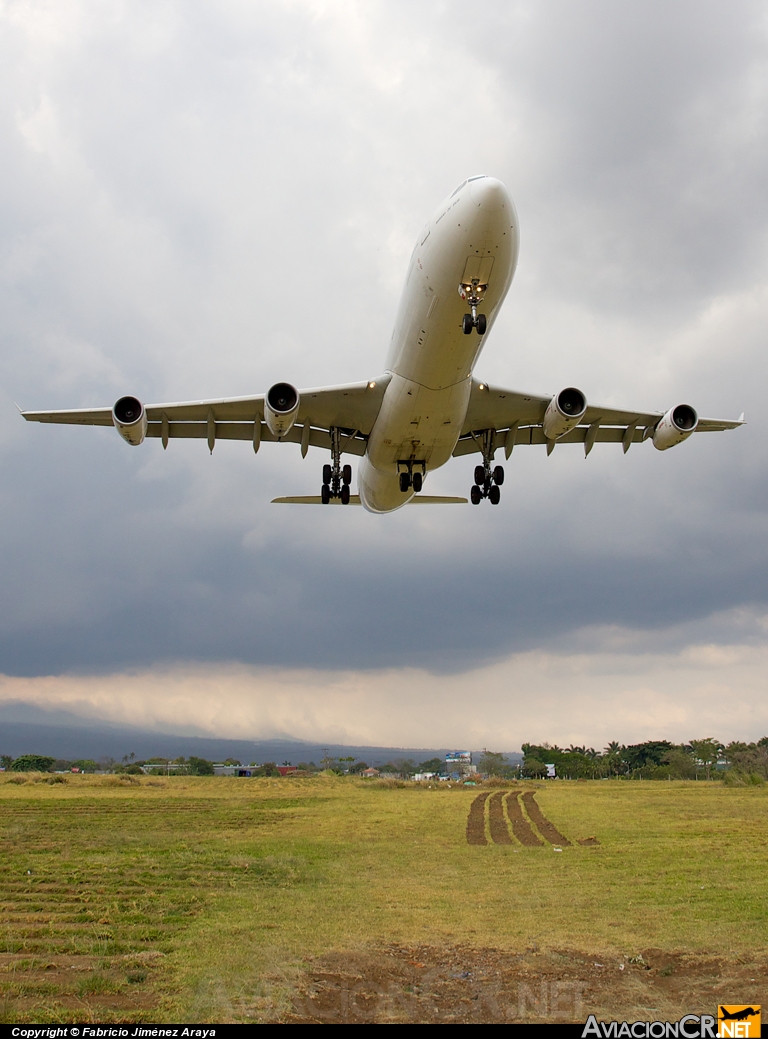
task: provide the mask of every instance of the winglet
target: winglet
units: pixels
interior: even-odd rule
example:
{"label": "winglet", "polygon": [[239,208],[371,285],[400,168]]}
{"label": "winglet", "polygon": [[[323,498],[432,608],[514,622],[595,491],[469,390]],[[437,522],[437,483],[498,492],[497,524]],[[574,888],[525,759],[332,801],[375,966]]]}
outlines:
{"label": "winglet", "polygon": [[742,412],[738,420],[741,424],[745,422],[745,414],[746,413]]}

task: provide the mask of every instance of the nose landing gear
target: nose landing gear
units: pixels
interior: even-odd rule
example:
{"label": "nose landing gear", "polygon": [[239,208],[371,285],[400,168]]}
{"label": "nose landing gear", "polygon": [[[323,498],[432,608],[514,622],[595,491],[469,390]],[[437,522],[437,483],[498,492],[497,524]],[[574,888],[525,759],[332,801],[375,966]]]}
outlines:
{"label": "nose landing gear", "polygon": [[480,336],[486,335],[487,321],[485,314],[477,314],[477,308],[483,300],[487,285],[480,283],[479,279],[474,278],[469,282],[462,282],[458,288],[459,295],[469,303],[471,313],[463,315],[462,328],[465,335],[471,334],[472,329],[476,328]]}
{"label": "nose landing gear", "polygon": [[341,453],[339,429],[334,426],[331,430],[331,443],[332,463],[323,465],[323,482],[321,490],[321,502],[328,505],[333,497],[339,499],[344,506],[350,503],[350,487],[352,476],[351,466],[347,464],[342,466],[340,460]]}

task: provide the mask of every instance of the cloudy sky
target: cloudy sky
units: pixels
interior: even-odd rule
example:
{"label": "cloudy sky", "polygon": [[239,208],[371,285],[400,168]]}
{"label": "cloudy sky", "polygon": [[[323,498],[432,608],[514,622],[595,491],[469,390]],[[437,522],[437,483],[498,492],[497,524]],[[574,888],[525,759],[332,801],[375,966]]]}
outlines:
{"label": "cloudy sky", "polygon": [[[490,0],[472,14],[458,1],[248,0],[0,0],[0,672],[0,696],[173,731],[415,745],[519,746],[521,742],[761,737],[768,731],[768,416],[768,16],[761,2]],[[506,181],[519,209],[522,243],[519,271],[476,373],[493,383],[541,393],[577,384],[593,402],[646,409],[691,402],[703,416],[748,417],[741,431],[697,436],[672,452],[598,444],[586,463],[580,448],[516,450],[509,463],[501,507],[409,509],[381,518],[359,509],[293,509],[268,504],[275,494],[318,492],[324,454],[287,445],[218,444],[211,458],[203,440],[128,448],[112,430],[27,425],[14,409],[107,405],[129,392],[148,402],[262,392],[278,379],[309,387],[380,375],[412,242],[434,208],[462,179],[479,171]],[[437,493],[468,493],[475,458],[453,461],[429,481]]]}

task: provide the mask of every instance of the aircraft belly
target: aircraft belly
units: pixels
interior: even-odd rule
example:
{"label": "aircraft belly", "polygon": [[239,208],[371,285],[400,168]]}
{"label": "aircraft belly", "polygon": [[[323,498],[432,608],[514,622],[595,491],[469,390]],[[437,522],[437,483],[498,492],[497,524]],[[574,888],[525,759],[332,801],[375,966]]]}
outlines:
{"label": "aircraft belly", "polygon": [[442,390],[433,390],[394,374],[386,391],[379,415],[369,437],[367,456],[374,469],[396,475],[399,461],[412,460],[425,463],[427,471],[440,467],[450,459],[461,431],[470,396],[472,380],[468,379]]}

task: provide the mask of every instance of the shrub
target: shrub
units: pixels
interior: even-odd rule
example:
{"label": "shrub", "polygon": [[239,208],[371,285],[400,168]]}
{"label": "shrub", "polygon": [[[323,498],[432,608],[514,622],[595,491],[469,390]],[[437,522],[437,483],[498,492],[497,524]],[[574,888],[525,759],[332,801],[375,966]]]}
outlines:
{"label": "shrub", "polygon": [[46,772],[50,771],[56,761],[53,757],[49,757],[31,754],[21,756],[13,761],[11,770],[15,772]]}

